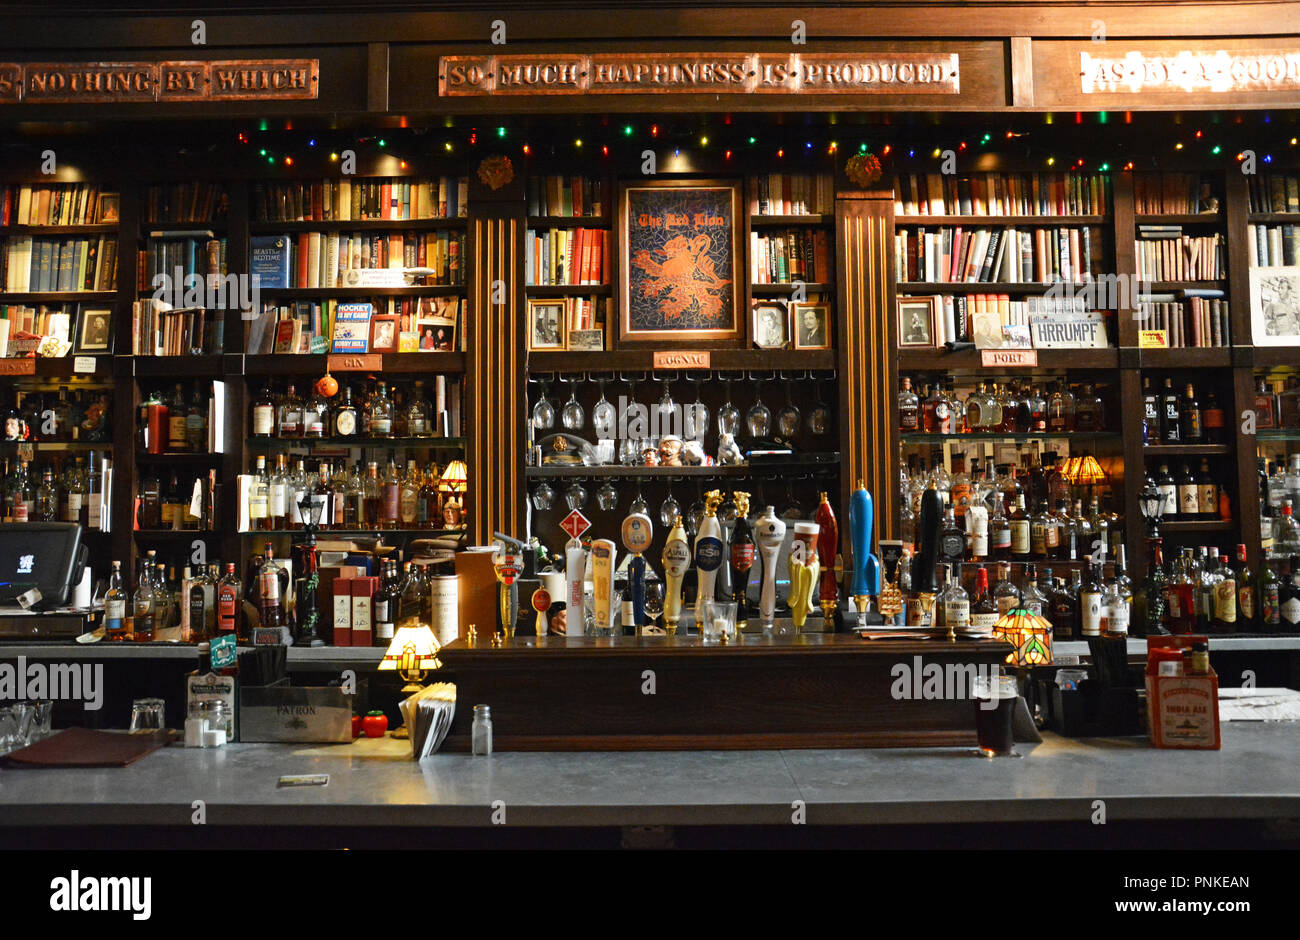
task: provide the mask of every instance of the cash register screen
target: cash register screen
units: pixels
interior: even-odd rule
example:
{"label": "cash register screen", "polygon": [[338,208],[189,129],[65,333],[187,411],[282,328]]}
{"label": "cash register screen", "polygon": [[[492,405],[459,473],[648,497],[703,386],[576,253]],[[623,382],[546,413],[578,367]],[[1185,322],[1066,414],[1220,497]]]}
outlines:
{"label": "cash register screen", "polygon": [[35,587],[42,595],[41,607],[58,606],[67,602],[72,577],[80,546],[81,527],[74,523],[22,523],[0,525],[0,604],[9,605],[16,604],[18,596]]}

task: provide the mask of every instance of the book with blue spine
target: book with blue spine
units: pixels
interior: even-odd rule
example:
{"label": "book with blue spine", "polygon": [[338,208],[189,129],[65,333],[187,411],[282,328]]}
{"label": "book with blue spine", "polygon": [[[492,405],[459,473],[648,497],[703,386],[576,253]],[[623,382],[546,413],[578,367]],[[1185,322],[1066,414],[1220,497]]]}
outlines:
{"label": "book with blue spine", "polygon": [[332,344],[332,353],[364,353],[368,352],[370,325],[373,308],[371,303],[342,303],[337,305],[334,321]]}
{"label": "book with blue spine", "polygon": [[250,237],[250,274],[258,277],[259,286],[264,289],[290,288],[290,256],[292,240],[288,235],[268,235]]}

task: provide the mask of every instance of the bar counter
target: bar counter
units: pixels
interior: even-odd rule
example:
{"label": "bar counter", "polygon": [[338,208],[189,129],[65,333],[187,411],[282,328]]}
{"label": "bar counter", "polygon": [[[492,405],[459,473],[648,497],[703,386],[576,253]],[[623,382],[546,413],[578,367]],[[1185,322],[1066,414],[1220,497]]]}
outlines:
{"label": "bar counter", "polygon": [[[970,756],[970,748],[574,753],[497,753],[488,758],[439,753],[416,764],[409,756],[409,743],[388,738],[328,746],[241,744],[209,750],[168,747],[124,769],[0,769],[0,839],[9,827],[193,827],[194,800],[205,802],[207,827],[478,827],[508,827],[788,826],[800,800],[808,827],[940,824],[1072,823],[1087,827],[1097,799],[1104,799],[1108,823],[1205,819],[1245,821],[1300,820],[1300,723],[1227,723],[1221,752],[1156,750],[1144,739],[1066,739],[1047,734],[1042,744],[1017,746],[1024,759],[983,760]],[[276,788],[280,775],[330,774],[326,787]],[[496,802],[506,817],[493,821]]]}

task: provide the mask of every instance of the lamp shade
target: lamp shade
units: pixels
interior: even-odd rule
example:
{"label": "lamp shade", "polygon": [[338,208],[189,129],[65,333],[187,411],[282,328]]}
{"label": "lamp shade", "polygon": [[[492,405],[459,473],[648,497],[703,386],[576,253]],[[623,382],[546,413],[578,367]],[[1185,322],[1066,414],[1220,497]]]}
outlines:
{"label": "lamp shade", "polygon": [[467,481],[467,466],[463,460],[452,460],[445,468],[440,479],[440,489],[445,492],[458,492],[464,489]]}
{"label": "lamp shade", "polygon": [[379,670],[400,670],[406,672],[413,672],[440,668],[441,664],[437,657],[440,647],[429,626],[422,624],[397,628],[386,652],[378,667]]}
{"label": "lamp shade", "polygon": [[1078,485],[1092,485],[1104,483],[1106,479],[1106,475],[1097,460],[1090,454],[1086,454],[1081,458],[1074,482]]}
{"label": "lamp shade", "polygon": [[1070,456],[1061,471],[1062,478],[1068,483],[1072,485],[1076,484],[1081,460],[1078,456]]}
{"label": "lamp shade", "polygon": [[993,635],[1011,644],[1013,649],[1006,659],[1006,663],[1019,667],[1052,665],[1051,643],[1052,639],[1051,624],[1045,619],[1023,608],[1012,608],[994,624]]}

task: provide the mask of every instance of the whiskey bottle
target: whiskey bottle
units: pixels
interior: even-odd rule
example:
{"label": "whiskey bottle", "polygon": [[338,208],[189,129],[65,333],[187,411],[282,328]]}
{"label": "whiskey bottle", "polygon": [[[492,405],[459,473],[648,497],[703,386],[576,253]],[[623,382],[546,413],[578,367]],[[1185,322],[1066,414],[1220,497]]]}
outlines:
{"label": "whiskey bottle", "polygon": [[236,564],[232,562],[226,564],[226,573],[216,587],[216,635],[232,634],[239,635],[242,631],[242,586],[236,571]]}
{"label": "whiskey bottle", "polygon": [[1095,569],[1091,556],[1086,556],[1084,566],[1083,582],[1080,591],[1080,606],[1082,625],[1082,637],[1101,636],[1102,601],[1103,589],[1098,574]]}
{"label": "whiskey bottle", "polygon": [[1255,576],[1248,564],[1246,544],[1237,544],[1237,566],[1233,574],[1237,589],[1237,630],[1241,632],[1254,632],[1258,627],[1258,613],[1256,601],[1257,586]]}
{"label": "whiskey bottle", "polygon": [[1201,443],[1203,434],[1200,405],[1195,396],[1193,385],[1189,383],[1185,390],[1185,396],[1181,403],[1179,417],[1181,442],[1187,444]]}
{"label": "whiskey bottle", "polygon": [[988,573],[984,565],[980,565],[975,572],[974,595],[970,605],[970,623],[973,631],[977,631],[982,635],[990,635],[1000,616],[997,605],[989,590]]}
{"label": "whiskey bottle", "polygon": [[269,482],[267,477],[265,455],[259,455],[256,459],[256,470],[249,486],[249,499],[248,514],[250,530],[268,530],[272,529],[269,511]]}
{"label": "whiskey bottle", "polygon": [[902,380],[902,388],[898,396],[900,431],[904,433],[915,433],[919,427],[919,398],[913,390],[910,377],[904,376]]}
{"label": "whiskey bottle", "polygon": [[1164,384],[1164,391],[1161,398],[1162,412],[1161,435],[1164,444],[1177,444],[1182,442],[1181,433],[1181,403],[1179,398],[1172,388],[1172,379],[1166,378]]}
{"label": "whiskey bottle", "polygon": [[112,641],[120,641],[126,638],[126,617],[127,597],[121,573],[121,562],[114,559],[104,604],[104,617],[105,639]]}
{"label": "whiskey bottle", "polygon": [[1049,585],[1049,605],[1047,619],[1053,624],[1053,640],[1070,640],[1077,639],[1075,625],[1078,614],[1077,593],[1073,593],[1062,583],[1051,577],[1051,569],[1044,569],[1045,582]]}
{"label": "whiskey bottle", "polygon": [[297,397],[295,384],[290,383],[287,387],[284,395],[280,398],[276,413],[276,436],[285,439],[297,439],[302,437],[303,423],[303,401]]}
{"label": "whiskey bottle", "polygon": [[268,382],[252,404],[252,437],[269,438],[275,436],[276,422],[276,409],[275,400]]}
{"label": "whiskey bottle", "polygon": [[347,386],[343,389],[341,399],[334,409],[332,420],[332,434],[337,437],[355,437],[358,432],[358,412],[353,400],[351,387]]}
{"label": "whiskey bottle", "polygon": [[1217,519],[1219,502],[1219,488],[1212,478],[1207,458],[1202,458],[1198,478],[1198,506],[1200,519]]}

